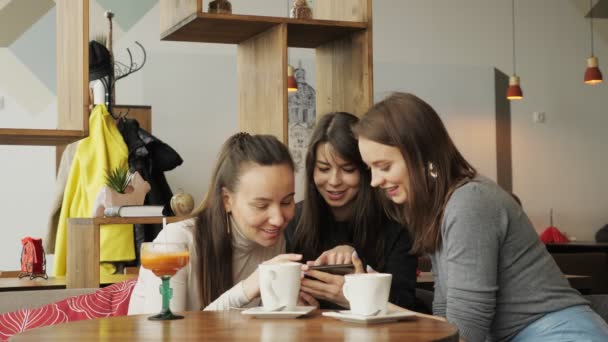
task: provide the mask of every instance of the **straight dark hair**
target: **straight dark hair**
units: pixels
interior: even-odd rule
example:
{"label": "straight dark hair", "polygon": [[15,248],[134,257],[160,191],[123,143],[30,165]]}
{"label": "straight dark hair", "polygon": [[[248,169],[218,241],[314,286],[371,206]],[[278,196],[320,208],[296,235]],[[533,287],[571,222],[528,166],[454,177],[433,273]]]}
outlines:
{"label": "straight dark hair", "polygon": [[196,257],[199,264],[198,274],[203,308],[233,286],[233,274],[232,263],[233,253],[232,240],[229,229],[229,219],[224,207],[222,197],[222,189],[227,189],[232,192],[237,190],[242,172],[249,164],[264,166],[287,165],[294,171],[294,164],[287,147],[275,137],[270,135],[250,135],[246,133],[237,133],[229,138],[222,147],[218,157],[206,195],[201,205],[196,211],[197,215],[195,231],[195,245]]}
{"label": "straight dark hair", "polygon": [[420,255],[433,252],[441,248],[442,243],[440,231],[445,206],[453,191],[460,186],[476,176],[477,172],[469,162],[463,157],[454,144],[438,114],[430,105],[414,95],[406,93],[395,93],[384,100],[374,105],[361,119],[355,129],[357,135],[378,143],[398,148],[403,156],[409,176],[406,202],[404,206],[396,206],[391,203],[387,209],[399,216],[408,223],[413,242],[412,253]]}
{"label": "straight dark hair", "polygon": [[327,217],[333,217],[331,209],[319,192],[314,181],[314,173],[317,159],[316,152],[319,145],[326,143],[330,145],[340,158],[354,165],[360,173],[360,180],[358,192],[354,199],[353,208],[353,214],[348,221],[353,230],[353,243],[358,252],[367,257],[371,257],[377,260],[379,269],[383,267],[382,262],[384,254],[384,239],[378,239],[384,232],[384,225],[381,206],[376,198],[376,191],[370,186],[371,174],[360,155],[356,139],[351,128],[360,120],[350,113],[340,112],[325,114],[316,125],[310,140],[306,156],[306,184],[301,216],[294,234],[294,250],[301,251],[305,260],[315,260],[322,252],[321,240],[324,230],[329,229]]}

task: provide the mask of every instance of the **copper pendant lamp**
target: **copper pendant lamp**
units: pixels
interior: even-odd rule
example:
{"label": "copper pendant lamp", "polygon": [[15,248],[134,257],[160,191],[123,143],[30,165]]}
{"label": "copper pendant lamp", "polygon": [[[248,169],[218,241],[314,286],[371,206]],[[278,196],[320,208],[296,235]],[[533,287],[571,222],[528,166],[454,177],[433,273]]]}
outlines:
{"label": "copper pendant lamp", "polygon": [[520,85],[520,77],[516,73],[516,64],[515,41],[515,9],[514,0],[512,0],[512,41],[513,63],[513,75],[509,79],[509,85],[506,96],[508,100],[518,100],[523,99],[523,92]]}
{"label": "copper pendant lamp", "polygon": [[595,85],[600,83],[604,80],[601,72],[599,68],[598,58],[594,56],[594,50],[593,27],[593,5],[592,0],[590,0],[590,16],[589,20],[590,24],[591,51],[591,56],[587,58],[587,68],[585,72],[584,79],[584,84]]}

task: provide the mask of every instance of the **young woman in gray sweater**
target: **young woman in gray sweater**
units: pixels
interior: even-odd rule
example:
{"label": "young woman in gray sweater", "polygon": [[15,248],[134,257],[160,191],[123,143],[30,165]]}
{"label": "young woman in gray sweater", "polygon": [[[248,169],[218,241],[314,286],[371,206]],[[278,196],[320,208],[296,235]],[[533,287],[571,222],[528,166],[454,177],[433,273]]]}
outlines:
{"label": "young woman in gray sweater", "polygon": [[529,219],[511,195],[490,180],[479,175],[457,150],[439,116],[428,104],[411,94],[396,93],[369,109],[355,128],[362,158],[372,171],[371,185],[382,189],[393,203],[386,207],[407,222],[412,236],[412,253],[431,255],[435,283],[434,314],[445,318],[458,327],[464,341],[580,341],[608,341],[608,326],[589,306],[576,290],[572,289],[552,258],[540,241]]}

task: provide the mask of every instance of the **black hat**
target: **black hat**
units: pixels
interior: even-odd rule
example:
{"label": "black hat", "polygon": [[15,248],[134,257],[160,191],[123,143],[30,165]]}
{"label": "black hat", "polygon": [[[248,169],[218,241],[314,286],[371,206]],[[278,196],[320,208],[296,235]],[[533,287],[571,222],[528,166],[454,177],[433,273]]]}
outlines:
{"label": "black hat", "polygon": [[108,49],[103,45],[96,41],[90,41],[89,46],[89,81],[97,80],[106,76],[110,75],[112,68],[111,58]]}

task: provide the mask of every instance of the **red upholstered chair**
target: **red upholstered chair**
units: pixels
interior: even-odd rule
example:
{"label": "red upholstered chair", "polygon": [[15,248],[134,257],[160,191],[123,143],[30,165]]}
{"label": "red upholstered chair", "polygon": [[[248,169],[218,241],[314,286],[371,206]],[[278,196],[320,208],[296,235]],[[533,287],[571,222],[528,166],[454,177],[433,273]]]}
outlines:
{"label": "red upholstered chair", "polygon": [[137,280],[133,279],[102,288],[93,293],[70,297],[60,301],[32,309],[26,309],[5,313],[0,315],[0,340],[5,341],[16,334],[30,329],[68,322],[90,319],[107,317],[122,316],[127,314],[130,296]]}

